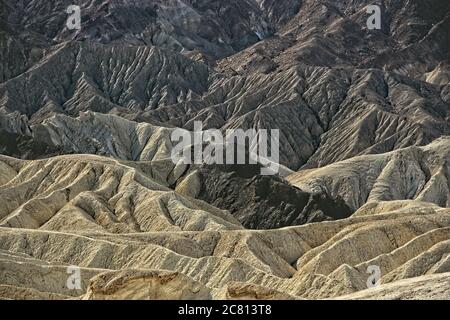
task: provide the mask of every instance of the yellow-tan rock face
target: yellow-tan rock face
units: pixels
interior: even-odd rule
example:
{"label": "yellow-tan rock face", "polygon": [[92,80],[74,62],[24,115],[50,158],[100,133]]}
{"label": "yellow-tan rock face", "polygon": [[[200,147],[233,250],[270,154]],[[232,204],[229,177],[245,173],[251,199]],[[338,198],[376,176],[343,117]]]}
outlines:
{"label": "yellow-tan rock face", "polygon": [[[450,260],[450,210],[432,204],[415,201],[380,202],[366,204],[353,216],[347,219],[272,230],[245,230],[228,212],[217,209],[203,202],[177,193],[168,188],[164,175],[153,176],[151,168],[156,163],[128,163],[95,156],[63,156],[39,161],[24,161],[6,157],[0,159],[0,280],[0,297],[7,299],[23,298],[33,299],[317,299],[346,297],[351,298],[442,298],[449,287]],[[72,290],[68,287],[68,266],[79,266],[81,288]],[[380,269],[381,287],[368,289],[369,269],[374,266]],[[413,290],[416,282],[420,287]]]}

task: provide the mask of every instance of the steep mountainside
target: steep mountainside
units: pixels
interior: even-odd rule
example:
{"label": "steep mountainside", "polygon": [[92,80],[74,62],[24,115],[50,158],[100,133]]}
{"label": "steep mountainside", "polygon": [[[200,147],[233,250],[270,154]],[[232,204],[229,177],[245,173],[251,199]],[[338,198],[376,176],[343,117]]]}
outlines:
{"label": "steep mountainside", "polygon": [[450,207],[450,137],[445,137],[437,140],[425,147],[411,147],[384,154],[356,157],[342,162],[338,162],[323,168],[301,171],[288,177],[289,181],[300,188],[313,192],[327,192],[330,196],[337,195],[341,196],[352,209],[357,209],[367,202],[387,201],[411,199],[433,203],[443,207]]}
{"label": "steep mountainside", "polygon": [[[444,0],[193,0],[0,0],[0,299],[316,299],[429,299],[448,298],[450,270],[450,1]],[[171,138],[173,131],[181,127],[193,135],[195,121],[201,121],[204,129],[280,130],[280,173],[271,177],[259,174],[263,161],[253,165],[217,165],[173,163],[171,156],[176,144]],[[65,285],[69,265],[81,267],[82,290],[69,290]],[[67,7],[74,4],[81,7],[81,29],[69,31]],[[369,5],[378,5],[381,10],[381,29],[368,30]],[[368,268],[380,268],[381,286],[368,290]]]}
{"label": "steep mountainside", "polygon": [[[367,288],[367,268],[374,265],[381,267],[382,283],[388,284],[425,275],[449,273],[450,211],[431,204],[419,210],[408,202],[400,202],[369,209],[349,219],[309,224],[302,226],[262,231],[245,230],[229,213],[217,209],[198,200],[175,193],[158,182],[162,178],[154,175],[158,166],[131,167],[107,158],[92,156],[64,156],[54,159],[28,162],[2,157],[0,168],[0,198],[10,200],[2,202],[0,228],[1,295],[6,298],[20,297],[52,299],[85,295],[85,299],[98,298],[175,298],[198,299],[224,298],[235,299],[241,297],[265,299],[276,298],[329,298],[353,293]],[[66,286],[68,265],[81,266],[82,290],[69,290]],[[427,295],[438,299],[448,289],[447,282],[439,282],[440,289]],[[142,288],[154,288],[149,291]]]}
{"label": "steep mountainside", "polygon": [[[193,121],[202,121],[204,128],[280,129],[280,159],[282,164],[295,170],[305,165],[309,167],[321,166],[362,154],[381,153],[413,145],[424,145],[443,135],[450,135],[450,102],[446,86],[425,83],[396,74],[374,69],[365,70],[299,66],[280,73],[227,77],[200,63],[194,62],[182,56],[151,47],[123,47],[73,42],[59,46],[31,69],[19,76],[0,84],[0,123],[6,132],[27,136],[39,135],[42,126],[50,126],[46,120],[57,113],[76,118],[82,110],[114,114],[139,122],[147,122],[161,126],[175,126],[193,130]],[[65,118],[64,122],[71,122],[71,118]],[[117,135],[111,127],[111,135]]]}

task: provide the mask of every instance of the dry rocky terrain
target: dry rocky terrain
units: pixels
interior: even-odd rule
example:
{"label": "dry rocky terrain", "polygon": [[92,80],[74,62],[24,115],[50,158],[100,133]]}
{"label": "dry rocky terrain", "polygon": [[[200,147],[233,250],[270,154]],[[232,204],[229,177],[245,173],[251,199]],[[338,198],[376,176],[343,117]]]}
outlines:
{"label": "dry rocky terrain", "polygon": [[[0,299],[450,299],[450,2],[446,0],[147,0],[0,0]],[[261,165],[190,165],[172,163],[172,133],[178,128],[194,131],[194,121],[202,121],[204,129],[280,129],[280,175],[260,176]],[[375,4],[382,8],[382,30],[367,30],[367,6]],[[68,30],[66,8],[74,2],[82,8],[81,30]],[[75,266],[80,269],[80,289],[68,288],[68,268]],[[379,286],[371,288],[368,282],[374,266],[380,270]]]}

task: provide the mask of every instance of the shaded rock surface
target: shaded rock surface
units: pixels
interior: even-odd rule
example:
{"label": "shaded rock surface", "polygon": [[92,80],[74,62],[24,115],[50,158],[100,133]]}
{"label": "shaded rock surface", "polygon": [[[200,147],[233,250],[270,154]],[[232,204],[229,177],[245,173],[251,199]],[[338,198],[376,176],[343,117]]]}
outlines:
{"label": "shaded rock surface", "polygon": [[226,209],[241,222],[244,227],[252,229],[271,229],[308,223],[346,218],[351,215],[352,211],[341,199],[329,197],[326,193],[311,193],[305,192],[291,185],[283,179],[275,176],[259,176],[260,167],[247,165],[238,166],[223,165],[221,166],[204,166],[198,169],[193,169],[177,184],[176,191],[205,201],[219,208]]}

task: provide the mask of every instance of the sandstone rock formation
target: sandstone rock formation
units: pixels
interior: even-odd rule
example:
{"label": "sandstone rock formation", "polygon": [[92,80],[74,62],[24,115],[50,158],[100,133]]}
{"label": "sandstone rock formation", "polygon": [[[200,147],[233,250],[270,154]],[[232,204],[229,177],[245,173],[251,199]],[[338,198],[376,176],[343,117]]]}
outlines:
{"label": "sandstone rock formation", "polygon": [[[234,1],[212,0],[81,0],[81,30],[70,30],[66,27],[68,0],[0,0],[0,299],[448,299],[450,290],[450,68],[450,2],[446,0],[244,0]],[[258,174],[262,162],[255,165],[187,165],[170,159],[174,144],[170,136],[179,127],[193,132],[195,120],[203,122],[203,129],[278,129],[280,133],[280,174],[271,177]],[[381,30],[367,29],[368,5],[380,5],[382,20]],[[81,275],[81,289],[68,288],[69,268],[78,267]],[[374,268],[381,272],[380,286],[370,289],[369,277]]]}
{"label": "sandstone rock formation", "polygon": [[357,209],[368,202],[389,201],[413,199],[436,204],[443,207],[448,207],[450,203],[450,137],[443,137],[424,147],[411,147],[388,153],[356,157],[321,168],[301,171],[288,177],[289,181],[301,188],[313,192],[321,191],[327,193],[331,196],[340,195],[352,209]]}
{"label": "sandstone rock formation", "polygon": [[[229,214],[198,200],[175,193],[163,185],[163,177],[154,176],[152,163],[122,163],[111,159],[85,155],[59,157],[54,159],[35,161],[21,161],[6,157],[2,157],[0,197],[8,200],[2,202],[0,229],[1,268],[0,281],[5,297],[23,296],[47,298],[78,297],[87,299],[128,298],[234,298],[246,297],[267,298],[330,298],[353,293],[367,288],[367,268],[371,265],[379,266],[382,273],[381,281],[385,284],[427,275],[450,272],[448,258],[450,235],[450,211],[436,206],[428,206],[427,210],[419,210],[407,202],[379,208],[344,220],[314,223],[301,226],[263,231],[247,231]],[[83,283],[82,290],[69,290],[66,286],[67,277],[66,268],[71,265],[80,266]],[[27,278],[22,272],[33,273]]]}
{"label": "sandstone rock formation", "polygon": [[450,274],[444,272],[444,274],[425,276],[399,281],[395,283],[381,286],[375,289],[364,290],[355,294],[339,297],[339,299],[356,300],[380,299],[391,300],[450,300],[449,289]]}
{"label": "sandstone rock formation", "polygon": [[303,224],[310,222],[315,222],[345,218],[351,215],[352,211],[337,195],[333,199],[324,192],[309,193],[292,186],[282,178],[274,176],[259,176],[260,167],[256,165],[222,165],[220,166],[203,166],[199,168],[191,168],[185,176],[180,178],[175,189],[176,192],[200,199],[219,208],[227,210],[242,223],[244,227],[252,229],[270,229]]}

